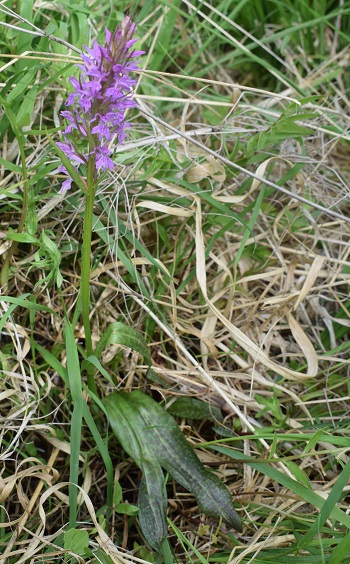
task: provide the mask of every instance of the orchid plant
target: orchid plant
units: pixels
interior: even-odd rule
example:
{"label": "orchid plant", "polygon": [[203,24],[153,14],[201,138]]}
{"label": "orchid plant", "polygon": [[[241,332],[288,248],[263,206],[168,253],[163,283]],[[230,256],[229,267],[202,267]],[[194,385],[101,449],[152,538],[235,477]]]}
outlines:
{"label": "orchid plant", "polygon": [[[137,107],[132,97],[136,80],[129,75],[134,71],[141,70],[137,59],[145,52],[132,49],[137,39],[133,37],[136,25],[127,15],[113,34],[106,28],[105,33],[105,45],[99,45],[96,39],[92,48],[84,46],[85,53],[81,54],[82,64],[78,65],[81,72],[78,79],[72,76],[70,80],[73,88],[64,105],[69,108],[61,112],[62,117],[68,122],[63,134],[64,141],[56,143],[60,150],[73,166],[70,170],[76,174],[72,175],[63,163],[58,170],[66,175],[59,192],[64,193],[71,188],[71,184],[78,173],[80,182],[85,188],[85,209],[82,254],[81,301],[87,356],[93,353],[89,315],[90,297],[90,263],[93,210],[97,186],[104,172],[115,168],[111,157],[114,145],[113,138],[119,144],[123,142],[131,125],[125,118],[126,109]],[[88,373],[88,384],[90,391],[97,393],[92,369]]]}
{"label": "orchid plant", "polygon": [[[60,113],[67,122],[63,135],[64,140],[56,144],[63,163],[59,169],[66,177],[59,191],[64,194],[70,189],[73,182],[77,182],[85,195],[85,208],[82,253],[81,294],[81,306],[85,335],[87,359],[81,366],[87,366],[88,387],[93,397],[98,395],[94,375],[94,364],[88,360],[93,356],[96,362],[106,343],[130,345],[143,355],[150,367],[151,363],[146,345],[137,330],[118,322],[111,324],[93,352],[89,313],[90,299],[91,241],[93,210],[97,185],[106,171],[115,169],[112,158],[114,138],[118,144],[123,142],[131,125],[125,118],[126,110],[137,106],[132,98],[135,81],[129,74],[140,69],[138,59],[144,52],[133,49],[135,24],[127,16],[113,34],[106,29],[106,40],[103,47],[95,41],[92,48],[85,47],[85,52],[81,55],[83,63],[79,67],[81,72],[79,78],[71,77],[73,89],[65,103],[68,108]],[[194,492],[203,511],[212,516],[223,519],[235,529],[241,530],[241,521],[232,504],[230,493],[218,477],[206,470],[188,444],[176,423],[156,402],[141,392],[135,395],[120,392],[104,397],[102,403],[96,398],[99,405],[103,405],[112,428],[124,448],[142,469],[143,477],[139,491],[138,510],[140,526],[149,545],[164,556],[164,563],[172,562],[170,546],[167,540],[167,522],[166,518],[167,500],[162,467],[189,490]],[[73,401],[72,425],[80,429],[83,416],[96,438],[98,433],[79,387],[71,389]],[[77,513],[77,490],[79,459],[79,441],[71,452],[70,493],[70,527],[75,528]],[[163,432],[149,435],[147,431],[152,426],[144,413],[152,421],[159,417],[159,427]],[[73,330],[67,321],[66,335],[67,349],[74,340]],[[71,373],[79,370],[79,362],[76,354],[75,365],[69,367]],[[106,468],[110,466],[109,453],[104,453]]]}

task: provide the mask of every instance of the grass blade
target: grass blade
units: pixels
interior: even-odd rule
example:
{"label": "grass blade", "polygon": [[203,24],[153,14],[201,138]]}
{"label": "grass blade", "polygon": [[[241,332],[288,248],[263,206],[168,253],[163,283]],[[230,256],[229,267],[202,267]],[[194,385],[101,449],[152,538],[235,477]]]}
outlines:
{"label": "grass blade", "polygon": [[[230,448],[211,445],[211,448],[226,455],[238,460],[242,459],[247,464],[265,475],[270,477],[278,483],[288,488],[307,502],[322,510],[325,500],[312,490],[292,479],[267,463],[255,462],[252,460],[248,460],[244,454],[236,450],[232,451]],[[350,529],[350,516],[346,515],[339,507],[334,506],[330,514],[335,519]]]}

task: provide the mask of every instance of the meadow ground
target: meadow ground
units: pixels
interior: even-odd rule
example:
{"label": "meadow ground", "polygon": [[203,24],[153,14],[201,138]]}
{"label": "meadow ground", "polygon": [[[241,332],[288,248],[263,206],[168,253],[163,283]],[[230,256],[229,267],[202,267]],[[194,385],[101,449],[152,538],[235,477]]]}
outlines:
{"label": "meadow ground", "polygon": [[[0,564],[68,562],[115,563],[348,564],[350,560],[349,293],[350,72],[350,5],[344,0],[199,0],[77,1],[8,0],[0,2],[0,133],[1,385]],[[83,45],[104,41],[104,26],[113,31],[128,12],[137,25],[137,48],[146,51],[133,93],[138,107],[127,112],[131,126],[124,144],[112,144],[115,167],[100,177],[92,201],[79,176],[66,193],[59,193],[65,177],[58,169],[62,155],[57,148],[63,126],[62,112]],[[208,471],[200,470],[191,491],[173,479],[164,462],[166,485],[158,462],[157,443],[145,439],[147,429],[157,432],[156,413],[151,406],[148,415],[154,425],[139,428],[139,411],[109,411],[107,395],[140,391],[170,413]],[[237,533],[221,518],[204,514],[193,492],[214,472],[228,488],[244,527]],[[148,542],[163,523],[153,503],[166,487],[168,530],[158,551]],[[147,487],[164,482],[151,499],[142,524],[141,471],[152,461]],[[181,440],[175,446],[179,469],[191,463]]]}

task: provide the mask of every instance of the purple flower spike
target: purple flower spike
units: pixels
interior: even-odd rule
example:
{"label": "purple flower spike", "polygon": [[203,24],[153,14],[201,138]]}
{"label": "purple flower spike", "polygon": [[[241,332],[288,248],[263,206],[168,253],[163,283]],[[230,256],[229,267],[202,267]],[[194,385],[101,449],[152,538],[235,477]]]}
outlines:
{"label": "purple flower spike", "polygon": [[[96,182],[102,172],[115,168],[111,156],[112,152],[107,143],[116,135],[119,143],[122,143],[126,136],[126,131],[132,125],[125,121],[125,111],[136,106],[135,102],[131,99],[132,91],[137,80],[130,78],[130,72],[140,70],[136,60],[145,51],[132,50],[133,45],[138,40],[132,37],[136,26],[127,15],[114,33],[105,28],[106,41],[104,45],[99,45],[95,39],[92,48],[84,46],[85,52],[81,54],[82,63],[77,67],[82,71],[79,79],[73,77],[69,78],[73,88],[64,105],[70,106],[69,110],[62,111],[61,115],[68,121],[67,127],[63,133],[64,141],[57,144],[76,168],[80,165],[87,165],[90,159],[94,159],[94,179]],[[63,182],[60,192],[65,193],[71,186],[72,180],[64,167],[60,167],[60,171],[67,174],[67,179]]]}

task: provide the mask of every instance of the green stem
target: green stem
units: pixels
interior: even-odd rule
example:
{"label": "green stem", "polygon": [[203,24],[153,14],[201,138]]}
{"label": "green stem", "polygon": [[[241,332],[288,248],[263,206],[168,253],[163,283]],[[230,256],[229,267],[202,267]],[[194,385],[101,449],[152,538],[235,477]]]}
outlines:
{"label": "green stem", "polygon": [[[81,259],[82,263],[81,280],[81,294],[82,316],[83,321],[87,356],[93,355],[93,351],[90,320],[89,316],[90,306],[90,295],[91,247],[93,211],[95,197],[94,174],[95,163],[93,158],[90,158],[88,163],[87,180],[87,184],[88,192],[85,198],[85,209],[83,233],[82,255]],[[94,367],[90,364],[87,372],[88,386],[91,392],[97,395],[97,390],[94,378]]]}

